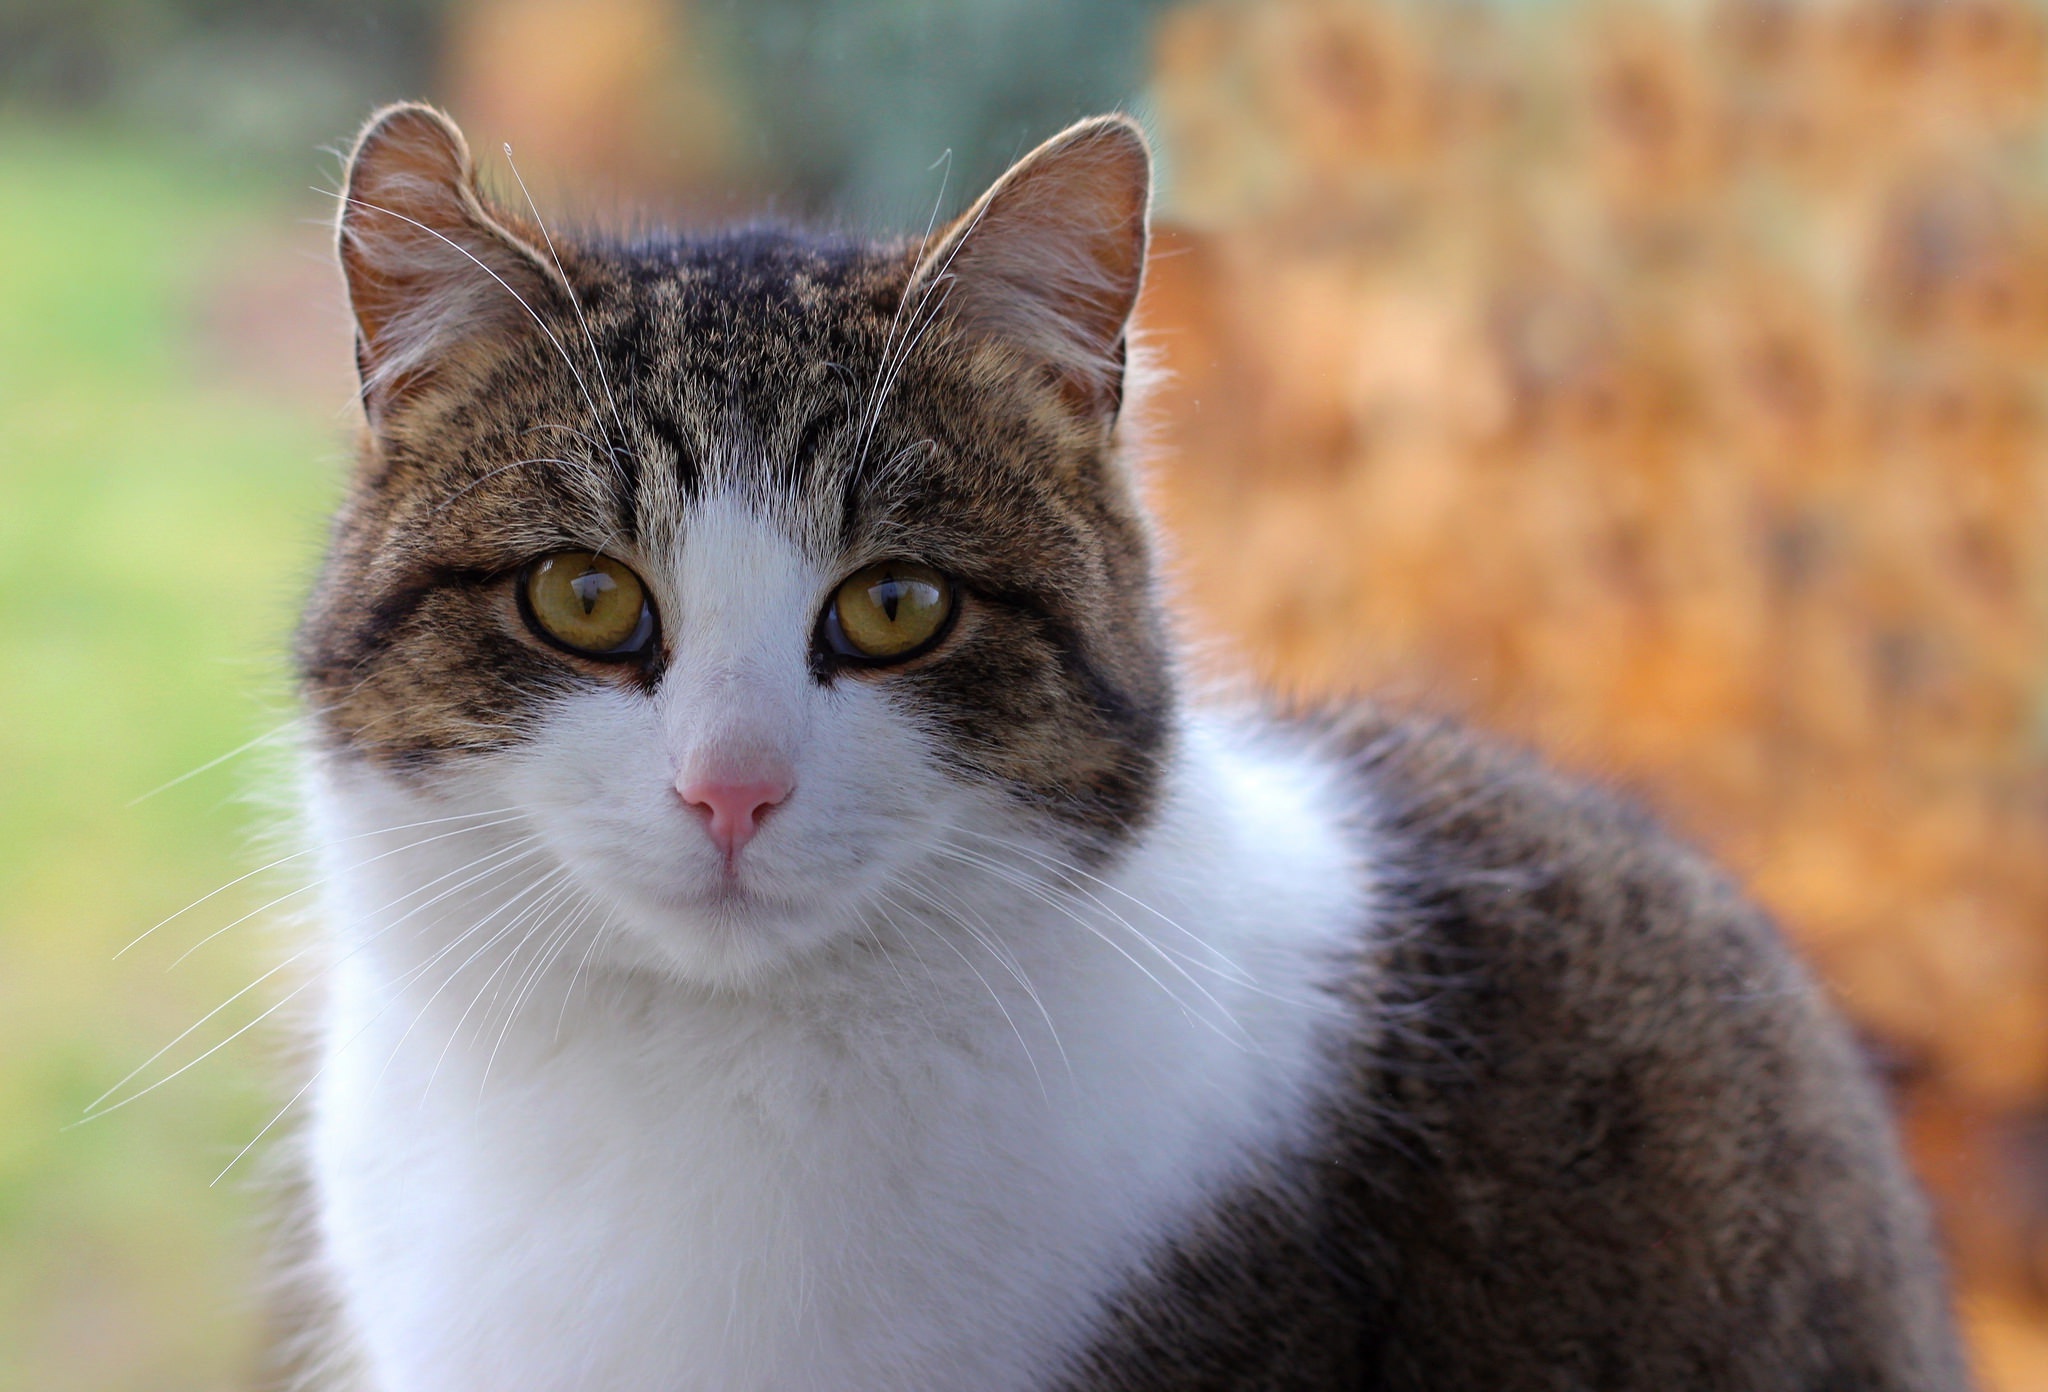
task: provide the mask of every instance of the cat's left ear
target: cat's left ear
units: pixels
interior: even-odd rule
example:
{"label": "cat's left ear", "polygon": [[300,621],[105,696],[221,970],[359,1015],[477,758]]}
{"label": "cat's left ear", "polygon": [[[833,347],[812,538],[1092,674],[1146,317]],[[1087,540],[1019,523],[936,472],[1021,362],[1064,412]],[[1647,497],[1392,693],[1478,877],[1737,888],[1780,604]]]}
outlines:
{"label": "cat's left ear", "polygon": [[1105,431],[1114,424],[1121,405],[1127,356],[1126,330],[1140,291],[1147,245],[1151,166],[1148,144],[1137,122],[1114,114],[1079,122],[1023,157],[922,255],[906,291],[913,309],[929,294],[945,315],[969,334],[1004,344],[1049,372],[1065,401]]}

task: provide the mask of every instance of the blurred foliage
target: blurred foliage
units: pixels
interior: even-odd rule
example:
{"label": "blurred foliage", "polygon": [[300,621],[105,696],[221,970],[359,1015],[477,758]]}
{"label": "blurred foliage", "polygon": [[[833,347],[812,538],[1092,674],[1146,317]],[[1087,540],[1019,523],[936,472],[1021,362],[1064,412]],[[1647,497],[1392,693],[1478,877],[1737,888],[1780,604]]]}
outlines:
{"label": "blurred foliage", "polygon": [[744,61],[747,124],[762,140],[762,163],[792,179],[830,209],[868,215],[887,225],[901,225],[907,209],[929,208],[939,186],[929,169],[945,149],[953,151],[951,197],[986,186],[1019,155],[1063,124],[1128,102],[1142,87],[1151,17],[1164,0],[927,0],[854,7],[833,0],[729,0],[706,13]]}
{"label": "blurred foliage", "polygon": [[16,117],[84,114],[181,133],[188,152],[214,161],[259,159],[275,168],[310,169],[309,153],[345,138],[369,103],[416,94],[432,69],[443,3],[436,0],[0,0],[0,110]]}
{"label": "blurred foliage", "polygon": [[927,215],[936,199],[985,185],[1046,133],[1091,112],[1127,105],[1142,87],[1153,0],[914,0],[860,7],[828,0],[735,0],[691,5],[672,0],[473,0],[452,9],[444,36],[448,98],[457,117],[511,141],[544,185],[585,201],[614,188],[715,216],[761,207],[891,229]]}
{"label": "blurred foliage", "polygon": [[1309,0],[1260,6],[1206,0],[1169,15],[1157,39],[1156,101],[1175,176],[1146,316],[1173,377],[1156,417],[1166,449],[1157,473],[1194,618],[1296,692],[1390,687],[1517,732],[1588,771],[1634,784],[1732,863],[1782,916],[1897,1074],[1917,1150],[1972,1288],[2035,1313],[1991,1323],[2038,1331],[2048,1288],[2048,554],[2048,14],[2025,0],[1715,0],[1701,4],[1583,3],[1532,12],[1393,0]]}
{"label": "blurred foliage", "polygon": [[1091,112],[1125,104],[1142,88],[1150,19],[1165,0],[903,0],[862,6],[837,0],[46,0],[0,0],[0,112],[94,114],[173,128],[210,156],[308,169],[308,153],[344,143],[369,106],[425,95],[537,148],[545,175],[556,152],[575,165],[574,187],[605,181],[635,195],[726,192],[733,182],[774,191],[787,209],[893,222],[937,196],[934,162],[951,149],[955,189],[986,182],[1045,132]]}

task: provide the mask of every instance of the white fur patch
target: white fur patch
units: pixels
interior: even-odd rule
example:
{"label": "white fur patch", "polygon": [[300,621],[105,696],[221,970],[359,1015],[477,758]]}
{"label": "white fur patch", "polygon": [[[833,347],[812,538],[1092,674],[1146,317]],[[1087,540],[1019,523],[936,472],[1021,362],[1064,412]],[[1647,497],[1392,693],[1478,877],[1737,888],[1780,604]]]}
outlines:
{"label": "white fur patch", "polygon": [[[1337,1015],[1318,985],[1370,920],[1369,869],[1343,835],[1341,798],[1312,758],[1218,715],[1187,724],[1152,829],[1102,879],[1058,870],[1057,852],[1006,799],[948,781],[880,682],[818,685],[803,668],[803,645],[834,576],[737,504],[714,501],[695,512],[664,595],[677,661],[655,698],[608,691],[566,701],[532,745],[426,797],[355,766],[316,767],[311,797],[328,864],[336,962],[312,1142],[326,1251],[381,1389],[1022,1389],[1047,1385],[1140,1256],[1233,1181],[1246,1157],[1299,1136],[1327,1070],[1321,1044]],[[678,766],[719,741],[771,741],[796,764],[796,791],[748,848],[747,901],[703,899],[719,868],[671,792]]]}

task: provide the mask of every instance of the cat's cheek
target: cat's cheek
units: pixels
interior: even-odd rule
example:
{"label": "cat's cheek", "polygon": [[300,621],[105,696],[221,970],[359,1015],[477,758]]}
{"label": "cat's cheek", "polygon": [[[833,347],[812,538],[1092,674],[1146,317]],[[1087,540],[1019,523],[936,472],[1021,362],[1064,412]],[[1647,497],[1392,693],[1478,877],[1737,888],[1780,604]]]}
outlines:
{"label": "cat's cheek", "polygon": [[635,888],[659,892],[692,872],[713,869],[717,857],[682,817],[673,789],[673,777],[653,703],[642,692],[626,689],[594,689],[558,702],[542,719],[525,747],[503,761],[501,784],[504,797],[532,820],[534,832],[562,863],[598,893]]}

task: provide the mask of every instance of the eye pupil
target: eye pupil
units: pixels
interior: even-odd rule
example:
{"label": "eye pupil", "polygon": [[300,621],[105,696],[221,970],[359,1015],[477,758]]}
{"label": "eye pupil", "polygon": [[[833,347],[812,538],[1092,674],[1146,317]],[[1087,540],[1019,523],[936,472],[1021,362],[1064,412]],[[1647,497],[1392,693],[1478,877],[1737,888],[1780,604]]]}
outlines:
{"label": "eye pupil", "polygon": [[946,630],[956,602],[951,584],[941,573],[915,562],[901,561],[876,564],[852,575],[842,582],[829,607],[822,633],[825,643],[841,657],[868,664],[909,660],[937,642]]}
{"label": "eye pupil", "polygon": [[609,576],[600,571],[590,570],[570,581],[570,588],[580,602],[586,617],[592,614],[606,593],[616,587],[616,582]]}

